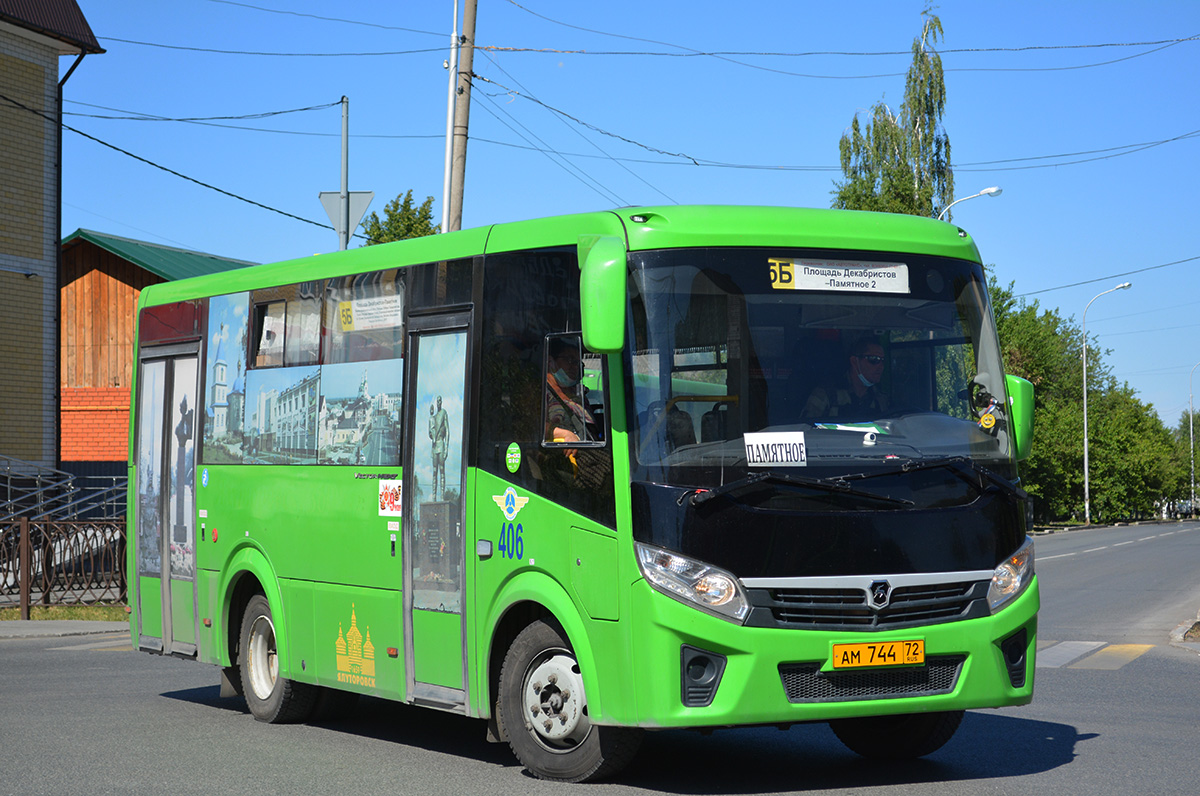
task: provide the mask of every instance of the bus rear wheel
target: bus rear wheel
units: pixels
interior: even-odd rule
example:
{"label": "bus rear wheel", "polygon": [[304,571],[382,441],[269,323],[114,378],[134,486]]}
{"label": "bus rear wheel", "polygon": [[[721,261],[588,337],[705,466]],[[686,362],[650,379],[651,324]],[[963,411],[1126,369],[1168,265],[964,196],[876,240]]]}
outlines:
{"label": "bus rear wheel", "polygon": [[278,671],[277,641],[269,603],[263,595],[255,595],[248,603],[242,618],[240,653],[240,677],[244,696],[251,712],[257,720],[269,723],[282,723],[304,721],[312,711],[316,694],[312,686],[280,677]]}
{"label": "bus rear wheel", "polygon": [[844,745],[863,757],[884,760],[906,760],[926,756],[941,748],[953,735],[962,721],[963,711],[843,719],[830,721],[831,728]]}
{"label": "bus rear wheel", "polygon": [[533,774],[542,779],[570,782],[591,781],[614,775],[633,759],[641,742],[641,731],[633,728],[603,727],[590,723],[581,673],[573,651],[562,630],[555,624],[539,620],[528,626],[518,634],[507,651],[501,670],[498,702],[500,724],[517,759]]}

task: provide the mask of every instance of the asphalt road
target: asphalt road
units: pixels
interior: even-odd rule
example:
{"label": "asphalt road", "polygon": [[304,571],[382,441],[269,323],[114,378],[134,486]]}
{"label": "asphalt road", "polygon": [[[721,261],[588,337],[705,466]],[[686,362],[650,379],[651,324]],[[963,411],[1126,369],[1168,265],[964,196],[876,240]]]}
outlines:
{"label": "asphalt road", "polygon": [[218,794],[251,792],[298,794],[544,794],[585,793],[762,794],[800,792],[938,794],[1192,794],[1200,791],[1190,763],[1200,745],[1196,684],[1200,675],[1200,645],[1172,646],[1168,634],[1200,610],[1200,524],[1084,530],[1038,538],[1038,568],[1043,594],[1035,702],[1027,707],[969,713],[955,738],[931,758],[902,765],[868,763],[845,750],[825,725],[720,731],[710,735],[673,731],[650,734],[639,758],[617,783],[579,786],[544,783],[525,775],[505,746],[486,744],[481,721],[367,699],[350,719],[325,724],[272,726],[255,722],[238,699],[220,699],[213,667],[130,651],[127,635],[29,639],[0,638],[0,794]]}

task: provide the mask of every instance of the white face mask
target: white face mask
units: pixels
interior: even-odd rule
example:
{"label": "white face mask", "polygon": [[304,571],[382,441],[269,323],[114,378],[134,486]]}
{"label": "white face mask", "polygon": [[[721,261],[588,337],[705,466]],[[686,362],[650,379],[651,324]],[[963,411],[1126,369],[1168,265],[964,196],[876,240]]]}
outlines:
{"label": "white face mask", "polygon": [[869,388],[874,386],[876,382],[873,382],[868,379],[861,372],[857,374],[860,381],[865,387]]}
{"label": "white face mask", "polygon": [[578,383],[578,380],[572,379],[567,374],[564,369],[560,368],[554,373],[554,377],[560,386],[565,387],[571,387]]}

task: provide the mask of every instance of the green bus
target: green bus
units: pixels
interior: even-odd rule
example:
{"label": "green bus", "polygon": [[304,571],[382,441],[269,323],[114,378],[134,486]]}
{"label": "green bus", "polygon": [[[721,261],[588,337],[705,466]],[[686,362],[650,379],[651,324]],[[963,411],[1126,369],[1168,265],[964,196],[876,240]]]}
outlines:
{"label": "green bus", "polygon": [[1004,373],[978,249],[965,230],[933,219],[872,213],[767,207],[674,206],[634,208],[496,225],[155,285],[141,292],[131,419],[128,570],[134,647],[220,666],[223,692],[243,694],[253,716],[265,722],[303,721],[366,695],[486,719],[489,739],[506,743],[536,777],[574,782],[615,775],[634,755],[645,730],[828,722],[847,747],[867,757],[908,758],[932,753],[952,737],[965,710],[1026,704],[1032,699],[1038,598],[1028,500],[1017,467],[1031,449],[1033,396],[1030,383]]}

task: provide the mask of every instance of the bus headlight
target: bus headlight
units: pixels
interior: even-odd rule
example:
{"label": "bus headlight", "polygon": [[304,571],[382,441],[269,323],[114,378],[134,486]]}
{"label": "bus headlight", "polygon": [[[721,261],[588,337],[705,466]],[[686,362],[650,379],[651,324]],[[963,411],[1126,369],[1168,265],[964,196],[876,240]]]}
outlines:
{"label": "bus headlight", "polygon": [[721,569],[660,548],[635,542],[640,570],[650,585],[662,593],[710,612],[728,620],[742,623],[749,611],[749,604],[737,578]]}
{"label": "bus headlight", "polygon": [[1018,550],[995,569],[988,592],[989,607],[993,614],[1021,593],[1033,579],[1034,571],[1034,546],[1032,538],[1028,538]]}

